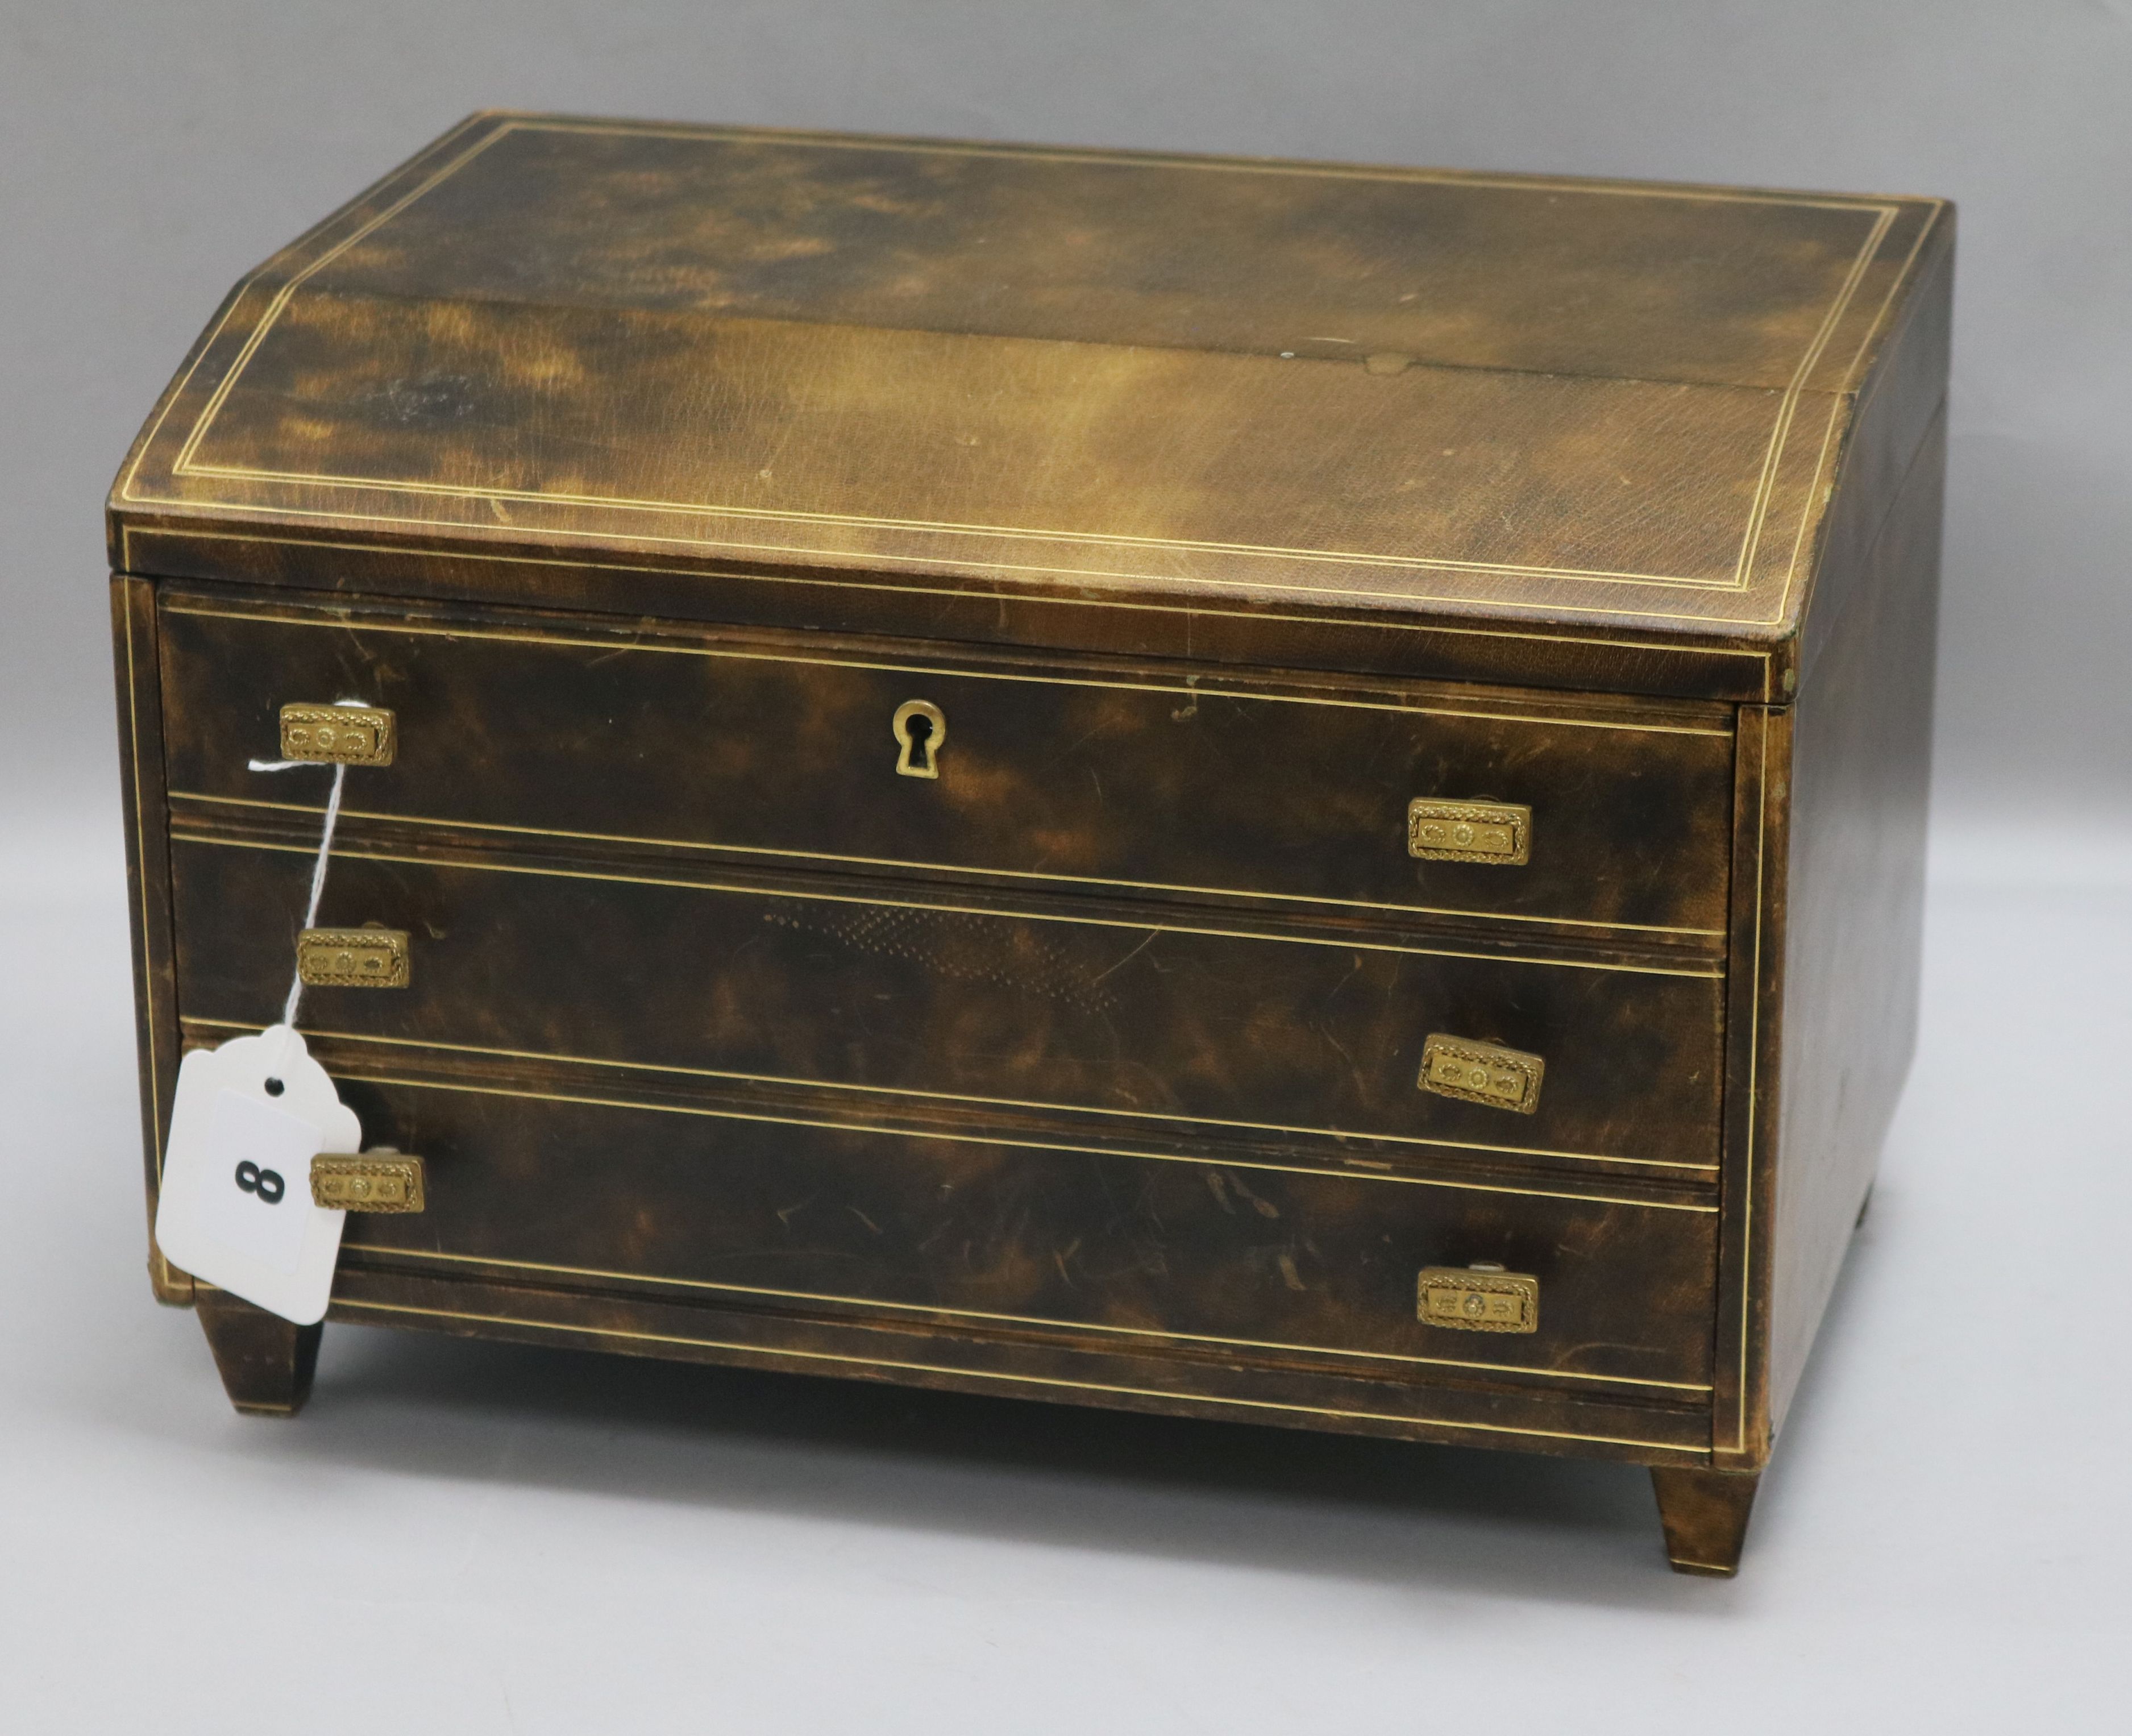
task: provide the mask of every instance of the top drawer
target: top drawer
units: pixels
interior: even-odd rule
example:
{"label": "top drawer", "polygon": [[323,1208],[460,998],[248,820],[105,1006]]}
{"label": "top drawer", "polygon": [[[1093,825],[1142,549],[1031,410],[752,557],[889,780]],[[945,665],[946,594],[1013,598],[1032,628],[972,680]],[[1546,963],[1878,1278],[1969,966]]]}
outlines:
{"label": "top drawer", "polygon": [[[248,759],[277,757],[280,707],[351,698],[397,714],[395,762],[352,772],[345,801],[352,811],[545,834],[759,854],[843,867],[910,865],[1145,893],[1276,898],[1337,907],[1626,927],[1716,936],[1723,927],[1733,755],[1728,710],[1408,686],[1390,692],[1014,661],[966,661],[948,647],[796,642],[705,632],[638,632],[601,623],[341,613],[180,593],[165,597],[161,637],[170,785],[174,792],[225,800],[322,802],[324,792],[247,772]],[[1512,805],[1531,810],[1520,862],[1440,859],[1461,846],[1456,830],[1409,836],[1414,802]],[[1483,824],[1478,842],[1511,842]]]}

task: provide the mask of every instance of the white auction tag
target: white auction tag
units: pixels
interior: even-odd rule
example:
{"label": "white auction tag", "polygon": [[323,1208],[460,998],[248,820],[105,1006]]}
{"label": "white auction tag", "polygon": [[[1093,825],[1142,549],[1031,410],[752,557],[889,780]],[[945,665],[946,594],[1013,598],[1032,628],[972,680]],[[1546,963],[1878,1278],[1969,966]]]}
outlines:
{"label": "white auction tag", "polygon": [[317,1322],[325,1313],[345,1214],[313,1205],[310,1185],[310,1160],[318,1153],[354,1154],[362,1146],[360,1123],[294,1031],[277,1025],[262,1033],[186,1055],[180,1066],[166,1153],[156,1225],[156,1243],[175,1267],[300,1325]]}

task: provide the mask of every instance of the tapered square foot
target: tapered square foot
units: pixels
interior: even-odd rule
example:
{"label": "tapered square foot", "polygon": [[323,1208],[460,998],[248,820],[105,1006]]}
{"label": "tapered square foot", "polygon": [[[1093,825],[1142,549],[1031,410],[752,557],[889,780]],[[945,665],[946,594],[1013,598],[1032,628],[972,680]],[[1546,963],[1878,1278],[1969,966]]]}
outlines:
{"label": "tapered square foot", "polygon": [[1710,1576],[1731,1576],[1736,1573],[1760,1473],[1652,1468],[1651,1475],[1671,1565],[1676,1572]]}
{"label": "tapered square foot", "polygon": [[310,1393],[322,1333],[322,1325],[299,1326],[230,1294],[201,1284],[196,1286],[194,1306],[229,1399],[239,1411],[250,1415],[287,1417],[295,1416]]}

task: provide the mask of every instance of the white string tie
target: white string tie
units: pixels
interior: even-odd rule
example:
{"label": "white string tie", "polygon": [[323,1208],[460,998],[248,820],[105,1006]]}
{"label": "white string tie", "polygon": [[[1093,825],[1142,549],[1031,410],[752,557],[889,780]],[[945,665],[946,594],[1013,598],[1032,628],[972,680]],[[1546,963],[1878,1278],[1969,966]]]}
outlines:
{"label": "white string tie", "polygon": [[[347,764],[337,762],[325,812],[320,842],[313,869],[302,929],[315,927],[326,880],[330,849],[342,803]],[[292,1033],[304,988],[300,967],[293,974],[280,1023]],[[316,765],[318,761],[265,761],[255,759],[247,762],[247,768],[253,772],[279,772]],[[368,701],[344,699],[332,702],[340,707],[367,708]]]}

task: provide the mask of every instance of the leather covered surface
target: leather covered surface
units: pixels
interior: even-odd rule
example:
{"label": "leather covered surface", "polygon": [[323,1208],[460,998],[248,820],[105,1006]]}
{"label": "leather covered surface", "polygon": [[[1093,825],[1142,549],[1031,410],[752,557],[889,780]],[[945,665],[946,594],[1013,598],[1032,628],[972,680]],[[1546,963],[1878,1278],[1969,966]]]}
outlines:
{"label": "leather covered surface", "polygon": [[1951,223],[1941,203],[929,143],[493,115],[476,118],[247,280],[171,390],[113,491],[119,566],[129,531],[194,521],[263,521],[293,539],[559,546],[593,562],[657,558],[843,568],[1105,594],[1585,620],[1666,632],[1783,637],[1795,621],[1857,398]]}

